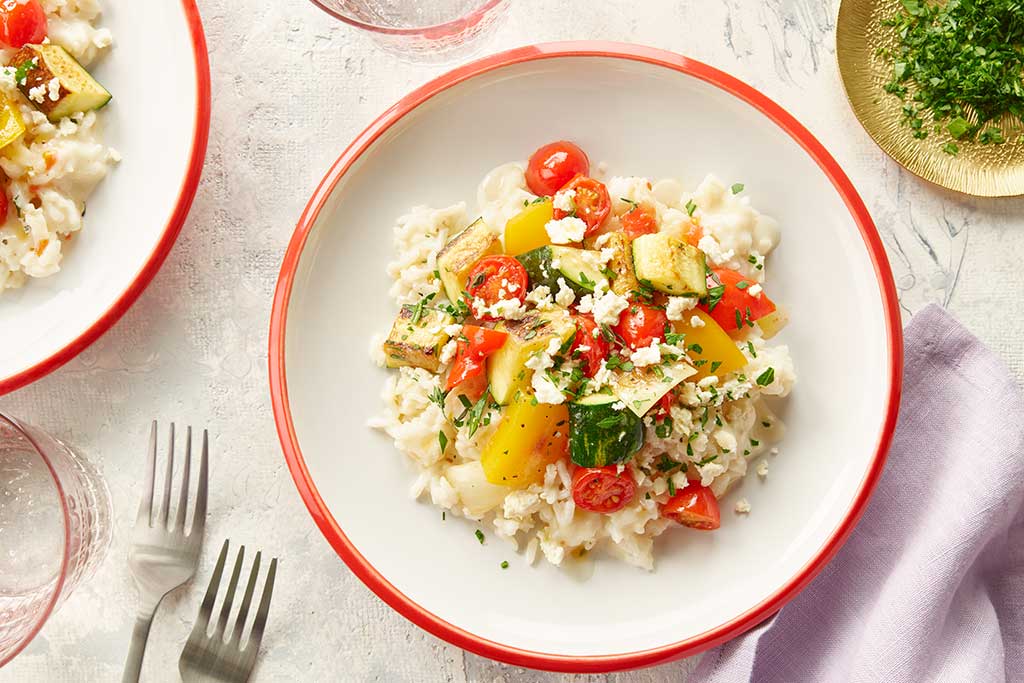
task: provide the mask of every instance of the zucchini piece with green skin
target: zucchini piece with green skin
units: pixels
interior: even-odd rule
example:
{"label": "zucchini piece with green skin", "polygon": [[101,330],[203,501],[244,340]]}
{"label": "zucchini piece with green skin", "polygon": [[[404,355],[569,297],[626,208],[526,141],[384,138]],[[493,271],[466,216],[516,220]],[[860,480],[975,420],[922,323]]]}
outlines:
{"label": "zucchini piece with green skin", "polygon": [[449,341],[449,336],[443,329],[453,322],[453,318],[445,312],[420,306],[404,305],[401,310],[383,347],[385,355],[386,367],[393,368],[406,366],[423,368],[431,372],[439,372],[441,364],[440,357],[442,348]]}
{"label": "zucchini piece with green skin", "polygon": [[[111,94],[91,76],[87,70],[61,46],[52,43],[24,45],[15,55],[8,65],[15,68],[18,74],[24,74],[24,78],[18,81],[18,87],[29,101],[53,123],[73,114],[102,108],[111,100]],[[41,92],[41,97],[32,98],[32,91]],[[51,83],[55,78],[59,87],[51,89]]]}
{"label": "zucchini piece with green skin", "polygon": [[642,419],[631,411],[614,407],[620,401],[616,396],[605,394],[593,394],[569,405],[569,439],[571,460],[581,467],[600,467],[626,461],[644,445],[644,429]]}
{"label": "zucchini piece with green skin", "polygon": [[673,296],[693,296],[702,297],[707,294],[706,277],[706,257],[702,251],[666,233],[654,233],[638,236],[632,243],[632,253],[635,275],[639,282],[646,284],[657,290]]}
{"label": "zucchini piece with green skin", "polygon": [[516,257],[527,272],[531,286],[546,285],[554,295],[559,289],[558,281],[561,277],[578,297],[595,291],[598,282],[608,280],[597,265],[601,253],[596,251],[553,245],[547,245],[527,252]]}

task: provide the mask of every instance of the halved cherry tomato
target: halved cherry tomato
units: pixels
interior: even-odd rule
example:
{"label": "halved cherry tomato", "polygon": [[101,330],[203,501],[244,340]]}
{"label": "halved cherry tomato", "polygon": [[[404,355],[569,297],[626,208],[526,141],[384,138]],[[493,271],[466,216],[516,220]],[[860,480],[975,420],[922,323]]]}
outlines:
{"label": "halved cherry tomato", "polygon": [[9,210],[9,201],[6,192],[0,187],[0,227],[6,222]]}
{"label": "halved cherry tomato", "polygon": [[[607,358],[609,353],[609,344],[600,333],[594,337],[594,332],[599,329],[591,316],[578,314],[572,316],[576,326],[576,333],[570,351],[570,358],[580,359],[585,376],[592,378],[600,368],[601,362]],[[580,349],[585,346],[585,350]]]}
{"label": "halved cherry tomato", "polygon": [[[521,302],[525,301],[528,284],[528,276],[524,267],[513,257],[502,255],[494,255],[482,258],[471,269],[467,277],[466,291],[470,299],[470,305],[475,297],[482,299],[486,305],[490,306],[503,299],[517,299]],[[494,320],[495,316],[485,315],[481,319]]]}
{"label": "halved cherry tomato", "polygon": [[763,292],[755,297],[748,292],[749,287],[755,284],[754,280],[745,277],[736,271],[725,269],[713,269],[713,277],[709,275],[708,284],[709,289],[716,286],[720,283],[724,288],[721,298],[712,309],[707,303],[701,305],[722,328],[730,332],[739,330],[776,310],[776,306]]}
{"label": "halved cherry tomato", "polygon": [[504,332],[468,324],[463,326],[462,332],[457,342],[457,351],[446,382],[445,391],[449,391],[464,381],[481,373],[485,366],[484,360],[503,346],[508,335]]}
{"label": "halved cherry tomato", "polygon": [[606,514],[616,512],[630,503],[634,496],[636,488],[634,480],[628,468],[619,473],[616,464],[599,468],[577,468],[573,474],[572,483],[573,500],[578,507],[591,511]]}
{"label": "halved cherry tomato", "polygon": [[661,515],[682,525],[701,530],[712,530],[720,528],[720,512],[717,499],[711,489],[703,486],[697,481],[690,481],[687,486],[680,490],[661,507]]}
{"label": "halved cherry tomato", "polygon": [[39,0],[0,0],[0,42],[14,48],[19,48],[30,43],[36,44],[42,42],[47,35],[47,22],[45,12]]}
{"label": "halved cherry tomato", "polygon": [[666,313],[662,310],[642,303],[634,302],[622,313],[618,324],[613,327],[615,331],[632,350],[649,346],[655,338],[664,339],[666,326],[669,322]]}
{"label": "halved cherry tomato", "polygon": [[663,419],[669,416],[671,408],[675,403],[676,397],[674,391],[670,391],[662,396],[648,414],[653,413],[657,419]]}
{"label": "halved cherry tomato", "polygon": [[697,247],[701,238],[703,237],[703,229],[698,224],[693,224],[685,230],[684,240],[692,246]]}
{"label": "halved cherry tomato", "polygon": [[[598,229],[610,212],[611,202],[607,189],[603,183],[583,175],[577,175],[561,189],[566,191],[571,190],[575,191],[573,202],[575,207],[574,214],[586,223],[587,229],[585,234],[589,235]],[[557,220],[569,216],[570,212],[555,208],[553,212],[553,218]]]}
{"label": "halved cherry tomato", "polygon": [[577,145],[567,141],[557,141],[540,147],[530,157],[525,175],[528,188],[537,196],[551,196],[577,175],[587,175],[589,171],[589,158]]}
{"label": "halved cherry tomato", "polygon": [[655,212],[650,208],[644,205],[634,204],[631,209],[619,217],[625,233],[630,240],[645,234],[650,234],[658,232],[658,226]]}

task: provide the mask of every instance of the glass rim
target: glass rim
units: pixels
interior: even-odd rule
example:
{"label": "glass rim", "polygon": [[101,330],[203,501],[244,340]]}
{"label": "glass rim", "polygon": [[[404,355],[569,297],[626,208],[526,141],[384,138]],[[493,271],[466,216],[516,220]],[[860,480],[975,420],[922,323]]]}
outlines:
{"label": "glass rim", "polygon": [[70,560],[70,514],[65,492],[53,464],[37,440],[19,420],[0,410],[0,422],[6,423],[21,435],[46,465],[56,489],[57,496],[61,507],[64,535],[61,563],[49,602],[41,612],[37,621],[22,640],[4,657],[0,657],[0,669],[14,659],[36,637],[52,614],[60,597],[64,587]]}
{"label": "glass rim", "polygon": [[486,0],[473,10],[461,17],[437,24],[408,28],[399,28],[383,26],[362,21],[346,15],[328,6],[325,0],[310,0],[314,5],[336,19],[355,27],[381,34],[402,36],[419,35],[429,32],[472,25],[476,23],[482,16],[500,4],[508,0]]}

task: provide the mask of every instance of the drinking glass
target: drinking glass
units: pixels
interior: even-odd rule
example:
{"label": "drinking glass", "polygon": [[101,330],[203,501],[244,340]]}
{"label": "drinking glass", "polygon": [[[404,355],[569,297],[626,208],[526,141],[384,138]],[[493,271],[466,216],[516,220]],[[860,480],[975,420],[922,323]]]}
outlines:
{"label": "drinking glass", "polygon": [[91,575],[107,551],[111,537],[111,503],[107,487],[93,466],[62,443],[39,429],[0,412],[0,667],[7,663],[32,640],[49,617],[80,583]]}
{"label": "drinking glass", "polygon": [[409,61],[439,62],[461,58],[471,51],[471,44],[506,16],[509,0],[311,0],[314,4],[336,18],[353,26],[369,31],[374,40],[385,49]]}

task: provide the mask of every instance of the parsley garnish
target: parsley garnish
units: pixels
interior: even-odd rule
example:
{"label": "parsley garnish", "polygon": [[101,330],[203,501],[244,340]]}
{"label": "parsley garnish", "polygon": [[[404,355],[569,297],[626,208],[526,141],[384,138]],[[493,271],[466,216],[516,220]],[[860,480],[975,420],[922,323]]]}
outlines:
{"label": "parsley garnish", "polygon": [[725,292],[725,285],[716,285],[718,286],[708,288],[706,299],[709,313],[710,311],[711,313],[721,300]]}
{"label": "parsley garnish", "polygon": [[37,61],[35,57],[31,59],[21,63],[17,68],[14,75],[15,82],[20,85],[25,85],[28,73],[37,66]]}
{"label": "parsley garnish", "polygon": [[752,283],[749,282],[745,280],[742,280],[736,284],[736,288],[740,290],[744,290],[751,286]]}
{"label": "parsley garnish", "polygon": [[710,366],[710,372],[713,373],[722,365],[722,361],[713,361]]}
{"label": "parsley garnish", "polygon": [[695,352],[696,353],[701,354],[703,353],[703,349],[701,345],[694,343],[689,346],[688,349]]}
{"label": "parsley garnish", "polygon": [[774,367],[769,367],[762,373],[756,378],[756,383],[761,386],[767,386],[774,381]]}
{"label": "parsley garnish", "polygon": [[732,194],[734,195],[738,194],[743,191],[745,187],[743,183],[734,183],[731,187]]}
{"label": "parsley garnish", "polygon": [[752,358],[756,358],[757,356],[754,345],[751,341],[748,341],[747,344],[748,351],[750,352]]}
{"label": "parsley garnish", "polygon": [[668,477],[668,492],[670,496],[675,496],[676,492],[676,487],[672,477]]}
{"label": "parsley garnish", "polygon": [[484,543],[485,537],[483,533],[480,529],[476,529],[478,530],[475,530],[475,535],[477,539],[481,545]]}
{"label": "parsley garnish", "polygon": [[694,213],[697,208],[697,206],[691,199],[687,201],[685,206],[688,216],[692,217]]}
{"label": "parsley garnish", "polygon": [[445,450],[448,443],[448,438],[444,431],[440,430],[438,433],[438,439],[440,447],[441,453],[443,454]]}
{"label": "parsley garnish", "polygon": [[596,281],[590,279],[582,270],[579,274],[579,285],[586,289],[593,292],[596,286]]}
{"label": "parsley garnish", "polygon": [[673,429],[673,423],[671,418],[667,417],[664,421],[655,426],[655,432],[658,437],[663,439],[668,438],[671,436]]}
{"label": "parsley garnish", "polygon": [[413,308],[413,314],[410,322],[415,325],[419,322],[423,315],[426,307],[433,299],[437,295],[434,293],[430,293],[418,301]]}
{"label": "parsley garnish", "polygon": [[743,326],[743,320],[740,313],[739,309],[735,309],[734,312],[736,324],[736,329],[741,329]]}
{"label": "parsley garnish", "polygon": [[507,569],[509,566],[509,562],[507,561],[502,561],[500,565],[501,569]]}

